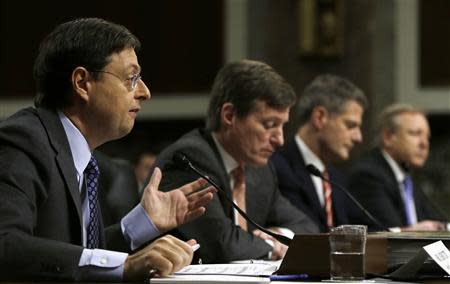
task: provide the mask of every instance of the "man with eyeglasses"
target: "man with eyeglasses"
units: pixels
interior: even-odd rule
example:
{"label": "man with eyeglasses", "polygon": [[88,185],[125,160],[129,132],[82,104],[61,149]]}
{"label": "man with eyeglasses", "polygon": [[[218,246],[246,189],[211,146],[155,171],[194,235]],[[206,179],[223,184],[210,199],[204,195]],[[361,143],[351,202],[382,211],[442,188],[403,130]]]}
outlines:
{"label": "man with eyeglasses", "polygon": [[116,225],[103,229],[97,191],[100,171],[93,151],[100,145],[108,141],[122,137],[130,132],[142,102],[150,98],[150,91],[141,79],[136,52],[140,45],[139,40],[124,27],[97,18],[88,18],[67,22],[56,27],[41,44],[34,68],[38,89],[34,108],[23,109],[1,123],[0,130],[0,280],[98,280],[129,281],[144,280],[151,274],[167,275],[191,263],[193,252],[191,246],[195,244],[195,239],[184,242],[170,235],[157,238],[160,234],[201,215],[206,211],[204,207],[212,198],[212,188],[201,190],[207,182],[199,179],[167,193],[158,190],[161,173],[160,169],[155,169],[138,205]]}

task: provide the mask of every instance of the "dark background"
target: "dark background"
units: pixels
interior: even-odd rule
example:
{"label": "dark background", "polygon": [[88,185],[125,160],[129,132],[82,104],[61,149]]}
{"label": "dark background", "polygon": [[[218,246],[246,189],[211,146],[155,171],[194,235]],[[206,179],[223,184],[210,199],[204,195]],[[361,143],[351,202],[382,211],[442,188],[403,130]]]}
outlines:
{"label": "dark background", "polygon": [[[246,28],[247,56],[251,59],[262,60],[271,65],[292,84],[299,95],[307,83],[320,73],[335,73],[348,78],[366,92],[371,105],[364,115],[363,135],[365,143],[354,150],[353,158],[358,157],[372,145],[374,121],[378,111],[386,105],[396,101],[394,64],[396,56],[395,41],[395,10],[399,1],[389,0],[166,0],[157,1],[131,0],[126,1],[84,0],[73,2],[44,0],[38,1],[0,1],[0,105],[0,109],[10,101],[20,99],[32,99],[35,90],[32,75],[32,66],[41,39],[59,23],[79,17],[100,17],[124,25],[140,38],[143,47],[139,56],[144,80],[151,90],[153,98],[163,97],[169,94],[207,96],[216,72],[225,62],[225,28],[229,22],[235,21],[234,15],[227,15],[227,4],[246,5]],[[419,57],[410,59],[420,62],[420,70],[417,82],[420,86],[434,88],[450,88],[450,0],[419,0]],[[124,138],[104,145],[100,149],[112,156],[133,160],[140,152],[149,151],[158,152],[190,129],[203,126],[203,113],[192,117],[139,117],[132,133]],[[430,158],[422,172],[421,179],[428,194],[450,215],[450,177],[449,172],[450,154],[448,126],[450,122],[449,110],[428,114],[432,131]],[[319,52],[308,54],[302,53],[299,46],[303,36],[300,32],[307,20],[300,18],[302,4],[318,2],[320,7],[336,7],[340,45],[339,53],[327,56]],[[286,129],[287,140],[292,136],[294,127],[289,124]],[[318,13],[311,16],[310,24],[320,18]],[[316,37],[320,38],[320,30],[315,29]],[[345,169],[353,160],[341,166]]]}

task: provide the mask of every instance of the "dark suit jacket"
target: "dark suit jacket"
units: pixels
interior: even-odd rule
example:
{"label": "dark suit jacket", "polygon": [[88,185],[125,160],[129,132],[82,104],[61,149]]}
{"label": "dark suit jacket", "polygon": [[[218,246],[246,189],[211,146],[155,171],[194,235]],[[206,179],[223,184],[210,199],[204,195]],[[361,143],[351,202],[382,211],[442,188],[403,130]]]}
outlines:
{"label": "dark suit jacket", "polygon": [[[45,278],[73,280],[77,278],[78,264],[83,249],[82,244],[81,203],[75,168],[67,138],[62,125],[56,112],[40,108],[29,108],[20,111],[0,124],[0,270],[1,279],[31,279],[36,280]],[[115,241],[116,247],[123,248],[127,246],[117,225],[109,231],[109,239]],[[101,236],[101,247],[115,248],[112,243],[105,244],[105,236]]]}
{"label": "dark suit jacket", "polygon": [[[279,181],[280,192],[295,206],[307,214],[309,218],[315,222],[322,232],[327,232],[328,230],[325,211],[321,205],[313,182],[308,171],[306,169],[304,159],[294,139],[281,148],[270,158],[276,169]],[[344,193],[334,185],[332,183],[332,193],[333,215],[335,225],[349,224],[348,212],[350,204]],[[327,166],[329,174],[330,180],[339,184],[344,184],[343,178],[339,174],[333,167]]]}
{"label": "dark suit jacket", "polygon": [[[400,189],[396,179],[394,173],[379,149],[374,149],[365,157],[357,163],[351,171],[349,179],[349,188],[357,199],[364,205],[366,209],[386,227],[400,227],[407,226],[404,204],[400,193]],[[420,187],[418,183],[414,183],[414,200],[416,209],[417,217],[419,221],[427,219],[436,220],[442,220],[440,214],[434,210]],[[377,228],[372,224],[367,224],[374,229],[383,229]],[[355,222],[365,222],[356,218]]]}
{"label": "dark suit jacket", "polygon": [[[253,259],[265,257],[272,248],[264,240],[253,237],[250,232],[255,229],[252,225],[248,223],[248,232],[234,225],[232,206],[224,199],[224,195],[220,192],[214,195],[213,201],[208,204],[205,215],[187,224],[181,226],[178,230],[182,238],[186,239],[195,238],[202,246],[197,252],[204,263],[214,263],[245,259]],[[272,166],[255,167],[247,166],[245,174],[246,178],[246,211],[253,220],[264,227],[277,226],[286,227],[296,232],[318,232],[317,227],[300,211],[293,206],[279,193],[276,176]],[[197,175],[188,170],[180,168],[172,163],[172,158],[175,152],[185,153],[195,166],[201,169],[221,187],[225,190],[227,195],[232,198],[230,186],[230,181],[221,158],[209,132],[201,130],[193,130],[185,135],[165,150],[159,155],[155,165],[162,168],[162,176],[161,189],[173,189],[188,182],[197,179]]]}
{"label": "dark suit jacket", "polygon": [[119,223],[123,217],[131,211],[140,201],[138,190],[137,182],[133,167],[128,161],[119,159],[113,159],[98,151],[95,151],[94,156],[96,157],[101,173],[99,177],[99,199],[101,206],[102,214],[102,218],[104,226],[108,226]]}

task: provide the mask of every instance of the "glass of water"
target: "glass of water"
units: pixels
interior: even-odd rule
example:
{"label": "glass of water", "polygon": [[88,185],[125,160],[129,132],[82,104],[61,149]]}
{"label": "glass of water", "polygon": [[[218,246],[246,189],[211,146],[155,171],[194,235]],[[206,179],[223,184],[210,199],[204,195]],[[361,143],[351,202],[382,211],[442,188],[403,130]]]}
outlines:
{"label": "glass of water", "polygon": [[336,227],[330,229],[329,239],[330,247],[330,274],[331,280],[342,281],[362,281],[365,277],[365,267],[364,263],[365,259],[365,251],[367,235],[367,226],[363,225],[344,225]]}

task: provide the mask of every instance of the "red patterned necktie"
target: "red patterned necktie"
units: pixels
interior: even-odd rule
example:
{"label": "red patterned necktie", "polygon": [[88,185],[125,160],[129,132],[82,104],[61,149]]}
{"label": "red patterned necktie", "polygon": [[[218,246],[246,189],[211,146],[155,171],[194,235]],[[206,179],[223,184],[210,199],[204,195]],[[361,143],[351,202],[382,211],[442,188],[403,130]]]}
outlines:
{"label": "red patterned necktie", "polygon": [[[238,206],[245,212],[246,210],[245,195],[246,191],[245,180],[245,175],[243,167],[239,166],[233,170],[232,173],[234,180],[233,194],[233,198]],[[238,214],[237,218],[239,226],[244,230],[247,230],[247,223],[245,219],[239,214],[237,213]]]}
{"label": "red patterned necktie", "polygon": [[330,183],[326,180],[329,180],[329,175],[326,168],[322,174],[324,178],[323,183],[324,202],[326,215],[327,225],[329,228],[333,227],[333,220],[332,199],[332,189]]}

